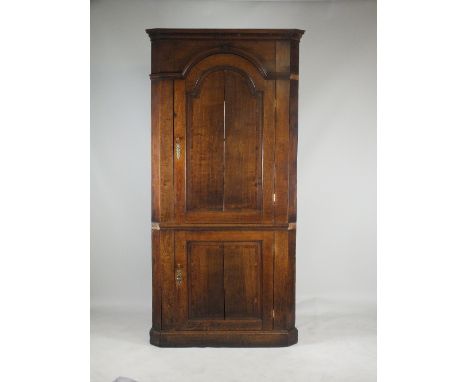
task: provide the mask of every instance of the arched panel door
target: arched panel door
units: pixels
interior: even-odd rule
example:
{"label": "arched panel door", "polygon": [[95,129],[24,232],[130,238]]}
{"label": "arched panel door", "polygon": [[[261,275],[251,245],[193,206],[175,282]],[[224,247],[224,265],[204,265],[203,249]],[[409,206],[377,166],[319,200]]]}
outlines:
{"label": "arched panel door", "polygon": [[274,82],[264,79],[258,69],[247,60],[238,56],[227,54],[218,54],[206,58],[193,67],[185,80],[176,80],[174,93],[175,121],[174,147],[175,153],[176,219],[181,222],[219,223],[252,222],[272,222],[273,216],[272,212],[274,136]]}

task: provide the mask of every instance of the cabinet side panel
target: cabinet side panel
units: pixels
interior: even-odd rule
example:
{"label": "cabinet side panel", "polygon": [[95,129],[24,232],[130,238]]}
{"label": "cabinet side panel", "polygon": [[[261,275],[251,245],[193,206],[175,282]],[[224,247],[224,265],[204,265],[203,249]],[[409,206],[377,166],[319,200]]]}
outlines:
{"label": "cabinet side panel", "polygon": [[[173,112],[173,81],[169,80],[160,81],[159,88],[156,95],[156,104],[155,108],[158,110],[156,114],[155,122],[158,126],[157,130],[160,132],[159,143],[159,156],[153,157],[153,161],[154,165],[159,165],[159,180],[153,177],[153,189],[160,190],[159,204],[160,202],[160,222],[169,222],[174,220],[174,195],[173,172]],[[158,159],[159,163],[154,163]],[[152,221],[158,221],[156,218]]]}
{"label": "cabinet side panel", "polygon": [[276,231],[275,236],[274,291],[274,308],[275,312],[274,323],[274,329],[291,329],[294,325],[294,286],[295,282],[294,277],[294,256],[289,251],[290,245],[288,235],[290,231]]}
{"label": "cabinet side panel", "polygon": [[[275,138],[275,192],[276,196],[275,209],[275,223],[286,223],[288,220],[288,197],[289,179],[288,181],[289,163],[288,159],[289,153],[289,107],[290,85],[289,79],[276,80],[276,115]],[[289,71],[290,52],[289,47],[289,41],[276,41],[277,72]]]}
{"label": "cabinet side panel", "polygon": [[263,233],[264,241],[263,239],[262,260],[262,302],[263,330],[273,330],[273,317],[272,317],[274,286],[274,232],[267,232]]}
{"label": "cabinet side panel", "polygon": [[291,284],[289,300],[290,302],[290,309],[288,310],[287,321],[287,327],[288,329],[296,327],[295,326],[296,289],[296,229],[288,231],[288,252],[289,264],[291,272]]}
{"label": "cabinet side panel", "polygon": [[290,80],[290,98],[289,103],[290,109],[289,122],[290,126],[289,131],[289,204],[288,212],[289,222],[296,222],[297,210],[297,157],[298,135],[298,80]]}
{"label": "cabinet side panel", "polygon": [[289,218],[289,222],[296,222],[297,210],[297,158],[298,136],[298,101],[299,67],[299,41],[291,41],[290,52],[290,69],[291,73],[290,80],[289,120],[290,129],[289,132],[289,209],[288,214]]}
{"label": "cabinet side panel", "polygon": [[161,316],[162,312],[161,287],[161,265],[160,230],[153,230],[152,233],[152,328],[155,330],[161,330]]}
{"label": "cabinet side panel", "polygon": [[274,214],[273,216],[274,208],[272,198],[274,191],[274,153],[275,131],[275,81],[266,81],[263,99],[264,120],[263,123],[263,143],[262,147],[263,171],[263,222],[273,222]]}
{"label": "cabinet side panel", "polygon": [[299,74],[299,41],[293,40],[290,43],[290,72],[293,74]]}

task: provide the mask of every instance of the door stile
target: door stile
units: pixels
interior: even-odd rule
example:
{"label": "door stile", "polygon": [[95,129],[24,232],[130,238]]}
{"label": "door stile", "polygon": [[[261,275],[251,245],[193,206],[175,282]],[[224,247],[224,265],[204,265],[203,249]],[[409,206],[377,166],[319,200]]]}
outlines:
{"label": "door stile", "polygon": [[[288,223],[288,214],[289,194],[288,190],[289,184],[289,106],[290,80],[288,79],[276,79],[276,99],[275,148],[275,194],[276,198],[275,205],[275,223]],[[276,41],[276,68],[277,72],[289,71],[290,59],[290,50],[289,41]]]}
{"label": "door stile", "polygon": [[263,198],[262,202],[263,210],[263,223],[272,223],[274,220],[274,208],[272,196],[274,192],[274,150],[275,144],[274,140],[275,128],[275,108],[274,104],[275,96],[275,81],[271,80],[266,80],[262,100],[263,98],[263,111],[262,148],[262,158],[261,162],[262,168]]}
{"label": "door stile", "polygon": [[177,303],[173,310],[176,324],[176,329],[184,329],[188,320],[188,287],[187,256],[187,249],[186,232],[175,232],[175,258],[173,274],[173,283],[175,290],[175,294]]}
{"label": "door stile", "polygon": [[262,299],[262,324],[263,330],[273,330],[273,319],[272,315],[274,286],[273,285],[274,277],[273,279],[274,272],[273,268],[274,264],[274,232],[265,232],[263,235],[263,244],[261,247],[262,271],[262,289],[261,293]]}
{"label": "door stile", "polygon": [[174,231],[170,230],[160,231],[160,244],[159,251],[160,249],[161,281],[162,307],[162,330],[168,330],[173,329],[176,325],[175,318],[173,312],[177,308],[178,302],[175,297],[174,271],[175,267],[174,260],[175,254],[174,241],[175,243]]}
{"label": "door stile", "polygon": [[174,177],[175,199],[175,207],[176,223],[184,223],[186,204],[186,155],[187,151],[186,128],[186,99],[185,80],[175,80],[174,83]]}

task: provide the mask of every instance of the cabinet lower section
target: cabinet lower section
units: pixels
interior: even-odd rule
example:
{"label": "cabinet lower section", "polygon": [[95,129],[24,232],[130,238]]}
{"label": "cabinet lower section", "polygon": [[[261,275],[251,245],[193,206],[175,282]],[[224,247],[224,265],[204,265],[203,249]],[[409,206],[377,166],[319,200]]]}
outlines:
{"label": "cabinet lower section", "polygon": [[158,331],[151,329],[150,334],[150,344],[161,347],[284,347],[293,345],[298,342],[298,332],[295,327],[289,330],[275,331]]}
{"label": "cabinet lower section", "polygon": [[153,323],[151,331],[151,344],[158,346],[176,347],[181,346],[218,346],[237,347],[288,346],[297,343],[297,330],[294,325],[295,317],[295,230],[282,229],[265,231],[257,230],[192,230],[172,228],[153,231]]}

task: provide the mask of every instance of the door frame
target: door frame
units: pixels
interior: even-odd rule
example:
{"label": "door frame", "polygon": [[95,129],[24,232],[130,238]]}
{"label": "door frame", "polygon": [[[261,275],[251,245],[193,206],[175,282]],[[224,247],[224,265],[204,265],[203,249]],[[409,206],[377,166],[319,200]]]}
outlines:
{"label": "door frame", "polygon": [[[230,54],[221,53],[207,57],[196,64],[190,71],[184,79],[174,79],[174,181],[176,223],[272,223],[274,219],[274,208],[273,195],[274,191],[275,151],[275,103],[276,81],[265,79],[257,68],[250,62],[242,57]],[[261,194],[261,208],[257,210],[235,211],[201,211],[193,212],[187,211],[186,204],[187,138],[188,93],[191,93],[205,73],[223,65],[243,72],[251,81],[257,92],[261,93],[261,109],[263,114],[261,121],[261,158],[260,163],[261,167],[261,186],[259,190]]]}
{"label": "door frame", "polygon": [[[170,320],[163,320],[163,329],[186,330],[273,330],[273,281],[274,231],[176,231],[174,237],[174,280],[172,284],[174,293],[168,294],[173,296],[172,301],[172,316]],[[259,294],[261,313],[259,319],[231,319],[227,320],[211,319],[194,320],[189,318],[188,263],[188,253],[187,248],[189,242],[255,242],[260,243],[261,257],[261,265],[259,269],[261,281],[261,289]],[[178,277],[182,278],[182,282],[178,283]]]}

